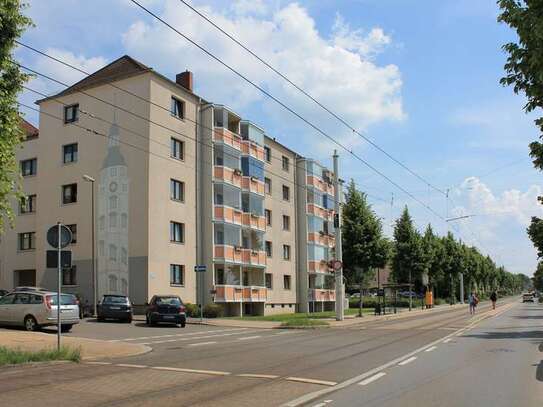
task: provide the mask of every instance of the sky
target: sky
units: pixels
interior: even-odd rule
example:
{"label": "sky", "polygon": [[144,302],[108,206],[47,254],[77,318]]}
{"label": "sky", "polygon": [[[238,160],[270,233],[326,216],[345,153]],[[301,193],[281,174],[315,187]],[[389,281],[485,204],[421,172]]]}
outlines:
{"label": "sky", "polygon": [[[207,100],[227,106],[265,129],[267,134],[304,156],[313,157],[330,167],[334,148],[339,152],[341,178],[355,181],[382,219],[386,235],[391,235],[393,222],[406,204],[419,231],[429,223],[439,235],[450,231],[467,244],[476,246],[510,271],[531,275],[537,264],[537,254],[525,232],[532,216],[543,216],[543,207],[536,202],[541,193],[540,173],[532,167],[528,154],[528,143],[538,137],[533,115],[523,113],[524,97],[499,84],[506,57],[500,46],[517,38],[509,28],[495,21],[499,11],[494,0],[328,0],[291,2],[280,0],[194,0],[190,3],[365,136],[426,181],[421,181],[323,110],[203,20],[179,0],[138,0],[139,2],[314,124],[338,144],[331,141],[178,35],[166,28],[129,0],[96,0],[92,2],[72,0],[30,0],[26,12],[37,25],[25,33],[21,41],[91,73],[126,53],[174,80],[175,74],[187,70],[194,72],[195,91]],[[21,48],[15,56],[24,64],[68,84],[81,79],[82,74]],[[28,85],[49,95],[64,87],[38,77]],[[27,91],[19,98],[28,104],[39,98]],[[472,214],[471,218],[448,222],[442,219]],[[27,118],[38,125],[35,112],[27,112]],[[353,156],[352,152],[372,166],[379,174]]]}

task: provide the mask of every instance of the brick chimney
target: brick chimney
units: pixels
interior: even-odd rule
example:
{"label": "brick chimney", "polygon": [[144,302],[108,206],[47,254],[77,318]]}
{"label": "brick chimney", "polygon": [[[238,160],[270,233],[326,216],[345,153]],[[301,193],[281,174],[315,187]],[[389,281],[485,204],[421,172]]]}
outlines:
{"label": "brick chimney", "polygon": [[191,92],[193,91],[193,76],[192,72],[191,72],[187,70],[187,71],[180,73],[176,75],[176,83],[182,86]]}

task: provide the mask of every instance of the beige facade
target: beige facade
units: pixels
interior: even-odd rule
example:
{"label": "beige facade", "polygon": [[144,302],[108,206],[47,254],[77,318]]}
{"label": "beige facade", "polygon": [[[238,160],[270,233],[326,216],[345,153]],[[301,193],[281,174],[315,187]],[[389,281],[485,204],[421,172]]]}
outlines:
{"label": "beige facade", "polygon": [[[17,156],[26,172],[36,169],[35,173],[23,177],[24,194],[33,195],[33,212],[18,214],[15,229],[7,232],[0,243],[0,287],[9,289],[21,285],[36,285],[53,289],[56,285],[56,270],[46,268],[46,230],[58,222],[75,226],[76,240],[71,246],[74,268],[63,273],[63,290],[80,294],[85,302],[92,303],[92,191],[94,187],[95,231],[95,255],[99,294],[126,293],[137,304],[144,304],[153,294],[177,294],[186,302],[218,303],[230,315],[284,313],[307,308],[307,299],[315,295],[310,287],[307,254],[308,240],[307,225],[308,205],[299,183],[314,185],[300,156],[265,135],[264,131],[224,106],[207,103],[192,92],[192,77],[190,73],[179,74],[175,83],[128,57],[123,57],[57,95],[40,101],[40,136],[24,142]],[[194,265],[206,265],[206,273],[194,273]],[[271,224],[267,224],[265,210],[271,211]],[[37,162],[23,162],[35,158]]]}

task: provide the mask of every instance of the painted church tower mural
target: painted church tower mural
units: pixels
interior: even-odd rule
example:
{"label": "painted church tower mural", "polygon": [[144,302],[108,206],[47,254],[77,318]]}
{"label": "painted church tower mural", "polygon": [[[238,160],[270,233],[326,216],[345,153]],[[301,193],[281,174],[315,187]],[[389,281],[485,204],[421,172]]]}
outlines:
{"label": "painted church tower mural", "polygon": [[104,160],[99,176],[98,219],[98,293],[100,299],[103,294],[116,294],[129,295],[128,240],[129,227],[128,222],[129,198],[129,179],[127,173],[127,166],[119,145],[120,132],[117,123],[117,116],[115,110],[113,123],[108,131],[108,141],[107,154]]}

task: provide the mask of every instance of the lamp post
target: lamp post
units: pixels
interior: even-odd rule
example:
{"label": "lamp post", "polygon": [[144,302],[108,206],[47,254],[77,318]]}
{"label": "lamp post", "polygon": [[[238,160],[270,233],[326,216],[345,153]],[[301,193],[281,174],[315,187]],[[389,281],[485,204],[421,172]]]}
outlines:
{"label": "lamp post", "polygon": [[94,197],[94,191],[95,179],[88,175],[83,175],[83,180],[91,183],[91,236],[92,244],[91,242],[92,252],[92,271],[93,293],[93,316],[97,317],[97,276],[95,264],[95,220]]}

